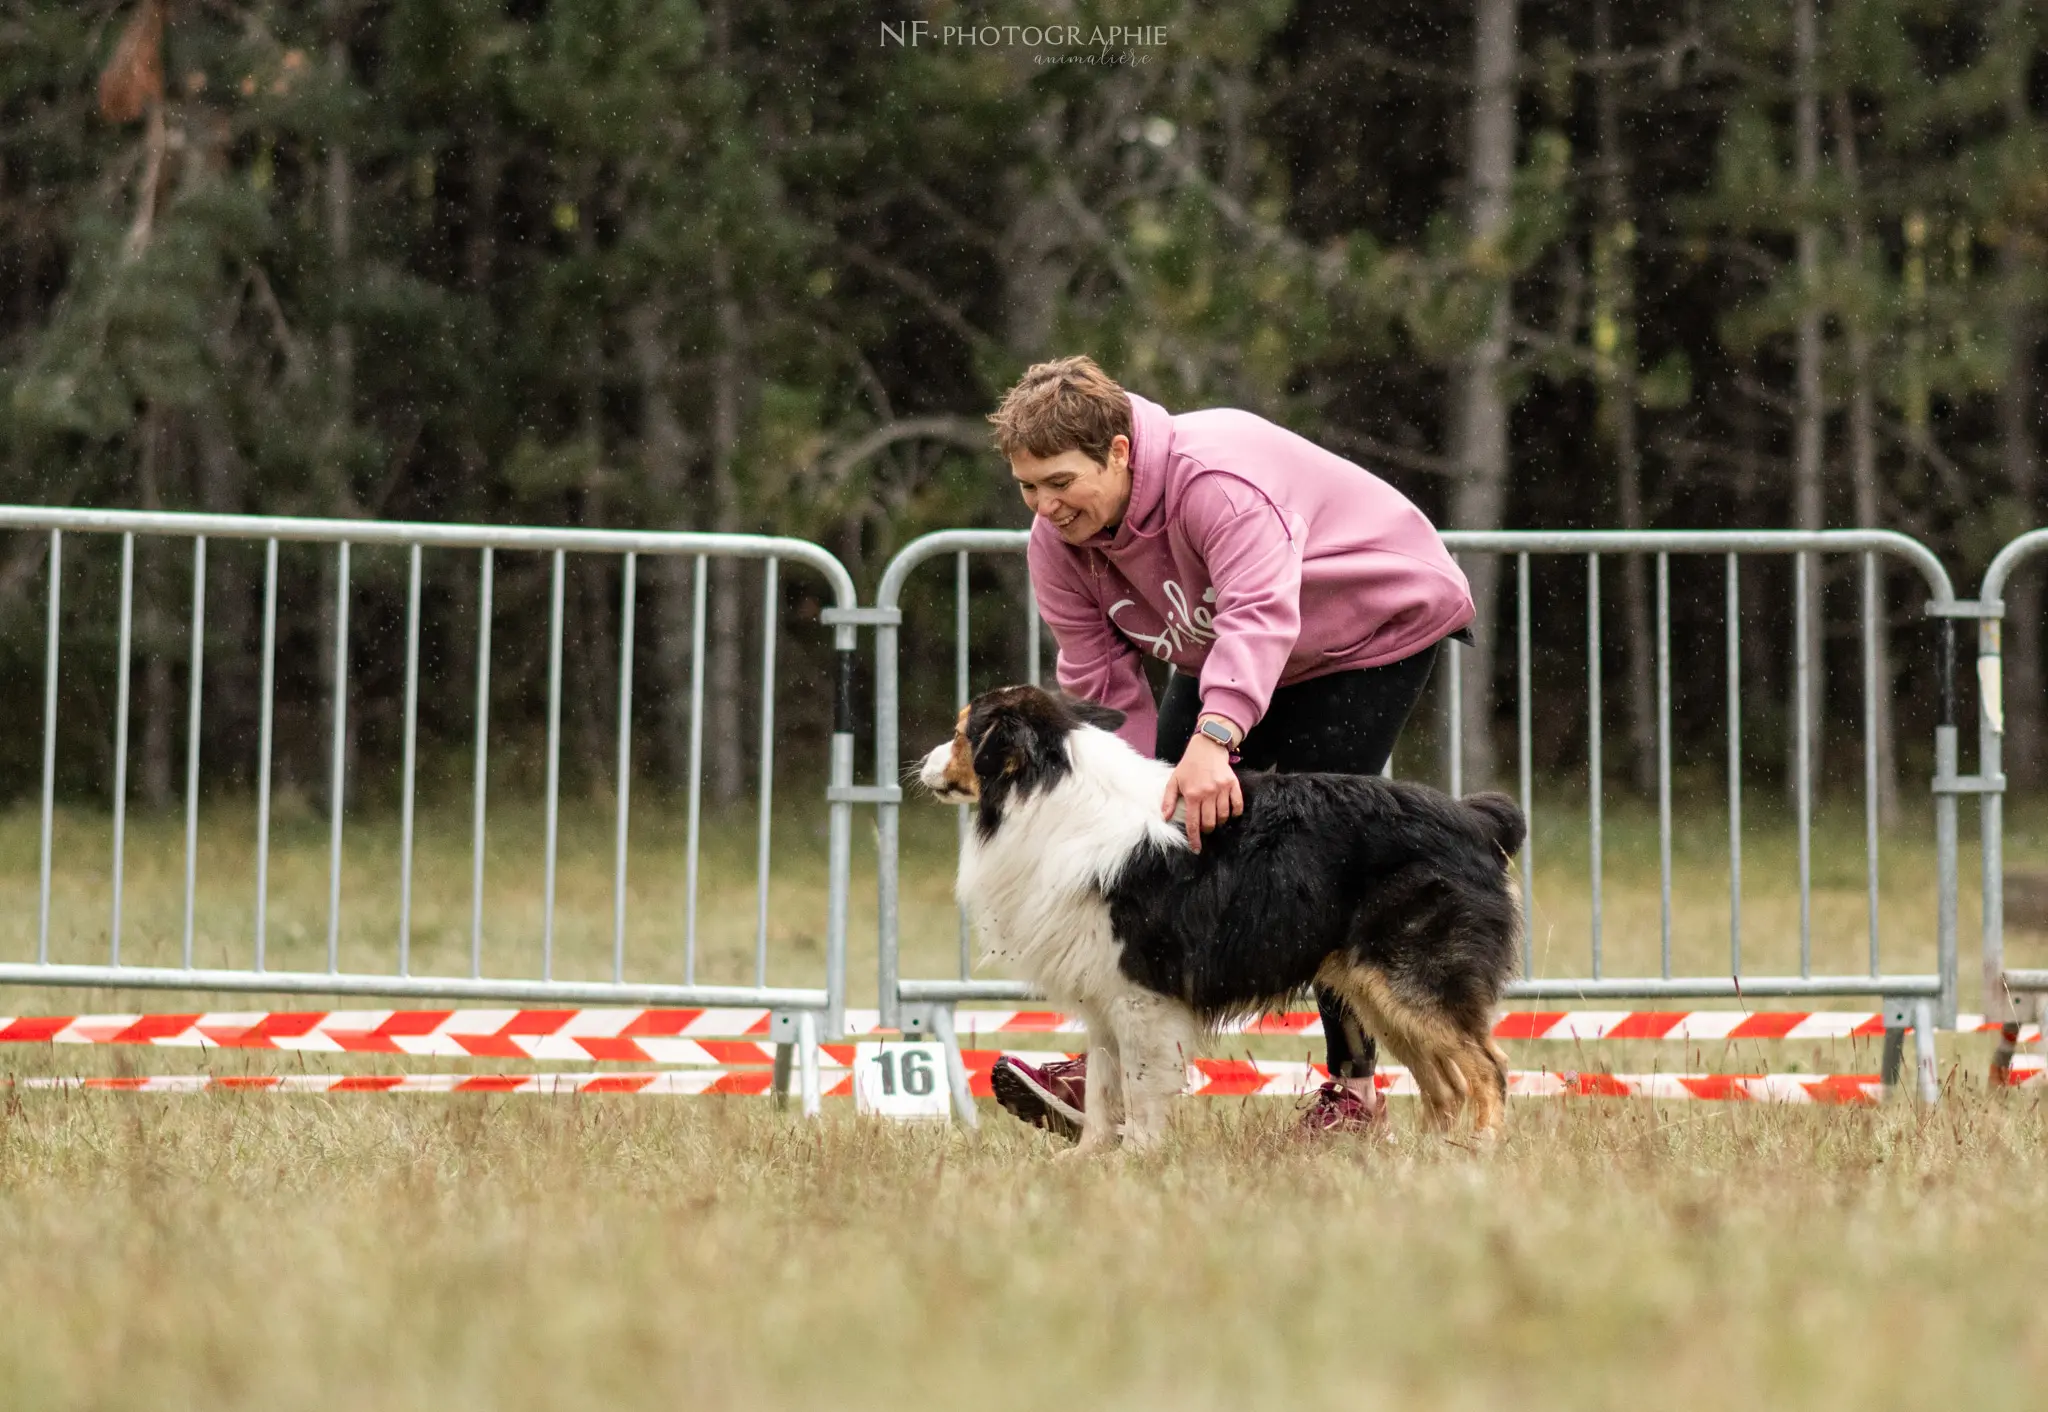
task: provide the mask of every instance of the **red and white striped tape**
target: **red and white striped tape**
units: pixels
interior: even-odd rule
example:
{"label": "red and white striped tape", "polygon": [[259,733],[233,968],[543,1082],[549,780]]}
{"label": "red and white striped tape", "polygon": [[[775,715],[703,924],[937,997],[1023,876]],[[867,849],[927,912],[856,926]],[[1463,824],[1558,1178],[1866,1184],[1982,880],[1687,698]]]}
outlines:
{"label": "red and white striped tape", "polygon": [[[1493,1035],[1502,1040],[1808,1040],[1881,1037],[1885,1029],[1881,1012],[1719,1011],[1581,1011],[1505,1011],[1497,1019]],[[1032,1033],[1080,1033],[1084,1027],[1078,1018],[1050,1011],[961,1009],[956,1012],[955,1025],[962,1038],[988,1035]],[[1323,1029],[1316,1011],[1266,1015],[1230,1028],[1229,1033],[1322,1037]],[[1958,1033],[1998,1033],[2000,1026],[1975,1013],[1958,1015]],[[2022,1029],[2022,1042],[2039,1040],[2039,1026],[2030,1024]]]}
{"label": "red and white striped tape", "polygon": [[[10,1081],[18,1088],[149,1093],[221,1092],[564,1095],[603,1094],[690,1096],[707,1094],[762,1095],[770,1091],[770,1073],[758,1068],[595,1074],[506,1074],[27,1077]],[[1635,1097],[1655,1099],[1853,1105],[1879,1103],[1885,1091],[1873,1074],[1617,1074],[1523,1069],[1509,1073],[1511,1097]],[[1323,1066],[1293,1061],[1202,1059],[1190,1065],[1188,1094],[1201,1097],[1297,1097],[1314,1091],[1328,1076]],[[820,1075],[823,1097],[852,1096],[851,1051],[831,1045]],[[987,1098],[996,1051],[966,1051],[971,1090]],[[1415,1096],[1419,1091],[1406,1069],[1385,1067],[1377,1075],[1378,1088],[1392,1096]],[[2045,1076],[2039,1059],[2027,1055],[2017,1063],[2008,1083],[2042,1085]],[[1066,1056],[1057,1053],[1020,1053],[1016,1056],[1037,1063]]]}
{"label": "red and white striped tape", "polygon": [[[276,1075],[256,1076],[165,1075],[106,1077],[22,1077],[8,1081],[17,1088],[149,1093],[242,1092],[305,1093],[635,1094],[689,1096],[708,1094],[766,1094],[772,1078],[766,1069],[735,1070],[701,1069],[637,1073],[573,1074]],[[834,1096],[851,1095],[851,1074],[839,1074],[825,1092]]]}
{"label": "red and white striped tape", "polygon": [[[1833,1104],[1876,1103],[1884,1096],[1878,1075],[1762,1074],[1758,1075],[1686,1074],[1614,1074],[1598,1072],[1510,1070],[1509,1097],[1612,1097]],[[1329,1078],[1324,1066],[1296,1061],[1199,1059],[1190,1064],[1188,1094],[1202,1097],[1301,1096],[1313,1091]],[[1377,1088],[1391,1096],[1418,1096],[1420,1090],[1406,1068],[1384,1067],[1375,1074]],[[968,1065],[977,1094],[985,1092],[993,1054],[973,1051]],[[1018,1054],[1033,1063],[1064,1056]]]}
{"label": "red and white striped tape", "polygon": [[595,1009],[551,1010],[224,1012],[190,1014],[59,1016],[0,1019],[0,1041],[282,1050],[329,1053],[704,1065],[759,1065],[772,1061],[775,1047],[768,1039],[770,1016],[765,1009]]}
{"label": "red and white striped tape", "polygon": [[[590,1008],[537,1010],[481,1009],[123,1014],[0,1018],[0,1043],[119,1044],[288,1050],[313,1052],[671,1064],[759,1064],[772,1059],[769,1010],[748,1008],[664,1009]],[[1875,1012],[1722,1011],[1509,1011],[1494,1027],[1497,1038],[1561,1040],[1651,1039],[1717,1041],[1865,1038],[1883,1034],[1882,1016]],[[962,1040],[1003,1035],[1080,1033],[1079,1019],[1051,1010],[959,1010],[955,1017]],[[1265,1016],[1234,1028],[1235,1033],[1320,1038],[1323,1027],[1314,1011]],[[846,1017],[849,1037],[883,1033],[875,1011],[850,1011]],[[1977,1015],[1962,1015],[1959,1032],[1997,1032],[1998,1026]],[[2039,1026],[2026,1025],[2020,1042],[2038,1041]]]}

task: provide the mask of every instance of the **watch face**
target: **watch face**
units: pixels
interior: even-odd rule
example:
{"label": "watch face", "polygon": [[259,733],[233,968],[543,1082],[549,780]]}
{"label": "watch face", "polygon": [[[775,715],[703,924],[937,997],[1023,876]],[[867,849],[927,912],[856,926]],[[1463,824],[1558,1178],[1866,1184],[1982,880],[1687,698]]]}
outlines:
{"label": "watch face", "polygon": [[1232,733],[1229,729],[1216,722],[1204,722],[1200,729],[1202,733],[1218,743],[1228,746],[1231,742]]}

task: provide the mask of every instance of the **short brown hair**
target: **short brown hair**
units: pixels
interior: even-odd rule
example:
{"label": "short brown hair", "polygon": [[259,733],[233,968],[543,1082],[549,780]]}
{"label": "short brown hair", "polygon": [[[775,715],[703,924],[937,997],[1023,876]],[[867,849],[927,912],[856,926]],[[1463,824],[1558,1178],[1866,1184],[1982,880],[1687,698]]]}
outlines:
{"label": "short brown hair", "polygon": [[996,446],[1007,460],[1020,450],[1042,459],[1077,449],[1099,464],[1107,464],[1113,437],[1131,435],[1132,419],[1129,395],[1088,356],[1080,355],[1034,364],[1009,391],[989,420],[995,427]]}

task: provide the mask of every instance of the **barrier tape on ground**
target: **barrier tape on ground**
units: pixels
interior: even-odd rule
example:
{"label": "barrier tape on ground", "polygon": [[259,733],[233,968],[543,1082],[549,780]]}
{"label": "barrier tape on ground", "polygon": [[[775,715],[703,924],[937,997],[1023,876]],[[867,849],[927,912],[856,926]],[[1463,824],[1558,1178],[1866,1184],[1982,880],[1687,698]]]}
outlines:
{"label": "barrier tape on ground", "polygon": [[[1505,1011],[1495,1023],[1494,1037],[1505,1040],[1806,1040],[1883,1037],[1884,1025],[1881,1012],[1710,1011]],[[1050,1011],[960,1010],[956,1012],[955,1025],[962,1038],[999,1034],[1081,1032],[1083,1026],[1077,1018]],[[1229,1029],[1233,1033],[1321,1038],[1323,1032],[1319,1014],[1312,1011],[1264,1016]],[[1958,1015],[1957,1033],[1998,1033],[2000,1026],[1975,1013]],[[2021,1042],[2038,1041],[2040,1026],[2029,1024],[2022,1029]]]}
{"label": "barrier tape on ground", "polygon": [[[548,1010],[395,1010],[130,1014],[0,1018],[0,1043],[118,1044],[287,1050],[312,1052],[672,1064],[747,1065],[772,1060],[769,1011],[762,1009],[667,1009],[593,1008]],[[1496,1038],[1535,1040],[1806,1040],[1878,1037],[1884,1032],[1878,1012],[1724,1011],[1512,1011],[1503,1013],[1495,1028]],[[1079,1033],[1079,1020],[1050,1010],[959,1010],[955,1019],[962,1039],[1003,1035]],[[1232,1028],[1233,1033],[1321,1038],[1320,1016],[1311,1011],[1266,1016]],[[848,1011],[848,1036],[881,1034],[876,1011]],[[1981,1015],[1958,1016],[1959,1033],[1998,1032]],[[2024,1026],[2020,1042],[2037,1042],[2039,1026]]]}
{"label": "barrier tape on ground", "polygon": [[[772,1079],[767,1071],[706,1069],[635,1073],[514,1075],[500,1074],[208,1076],[204,1074],[104,1077],[23,1077],[10,1081],[18,1088],[149,1093],[189,1093],[207,1091],[298,1093],[634,1094],[688,1096],[707,1094],[765,1095]],[[851,1095],[851,1076],[840,1073],[824,1091],[827,1096]]]}
{"label": "barrier tape on ground", "polygon": [[255,1049],[329,1053],[673,1064],[756,1065],[773,1061],[775,1045],[767,1040],[771,1012],[757,1009],[592,1009],[550,1010],[223,1012],[196,1014],[58,1016],[0,1019],[0,1041]]}
{"label": "barrier tape on ground", "polygon": [[[11,1080],[15,1087],[48,1090],[153,1093],[227,1092],[562,1095],[603,1094],[690,1096],[708,1094],[765,1095],[772,1083],[766,1070],[698,1069],[654,1073],[209,1076],[27,1077]],[[1619,1074],[1519,1069],[1508,1076],[1510,1097],[1591,1097],[1850,1105],[1881,1102],[1884,1088],[1875,1074]],[[1301,1097],[1328,1079],[1323,1066],[1295,1061],[1204,1059],[1190,1065],[1189,1094],[1204,1097]],[[827,1097],[851,1096],[850,1051],[840,1051],[821,1074],[821,1093]],[[972,1091],[979,1097],[991,1096],[989,1077],[998,1051],[966,1051]],[[1377,1074],[1378,1087],[1390,1096],[1416,1096],[1418,1089],[1406,1069],[1386,1067]],[[2041,1060],[2029,1055],[2016,1065],[2009,1084],[2043,1086]],[[1066,1056],[1054,1052],[1016,1054],[1035,1064]]]}
{"label": "barrier tape on ground", "polygon": [[[1616,1074],[1578,1071],[1510,1070],[1509,1097],[1638,1097],[1658,1099],[1833,1104],[1863,1104],[1880,1102],[1884,1091],[1878,1075],[1732,1074]],[[1201,1059],[1190,1065],[1189,1094],[1203,1097],[1304,1096],[1328,1080],[1324,1066],[1300,1061]],[[1419,1096],[1419,1088],[1406,1068],[1384,1067],[1375,1075],[1377,1088],[1392,1097]],[[975,1051],[968,1060],[975,1094],[988,1094],[988,1072],[996,1057],[990,1051]],[[1033,1064],[1065,1056],[1017,1054]]]}

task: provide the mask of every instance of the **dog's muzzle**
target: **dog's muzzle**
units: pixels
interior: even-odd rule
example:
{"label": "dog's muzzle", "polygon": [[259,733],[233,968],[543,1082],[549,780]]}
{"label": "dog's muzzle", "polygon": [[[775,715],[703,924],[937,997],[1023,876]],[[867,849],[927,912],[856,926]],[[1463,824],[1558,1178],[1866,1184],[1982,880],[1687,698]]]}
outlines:
{"label": "dog's muzzle", "polygon": [[941,802],[958,803],[971,802],[971,796],[954,786],[946,776],[954,746],[950,741],[935,748],[924,757],[919,768],[919,782]]}

